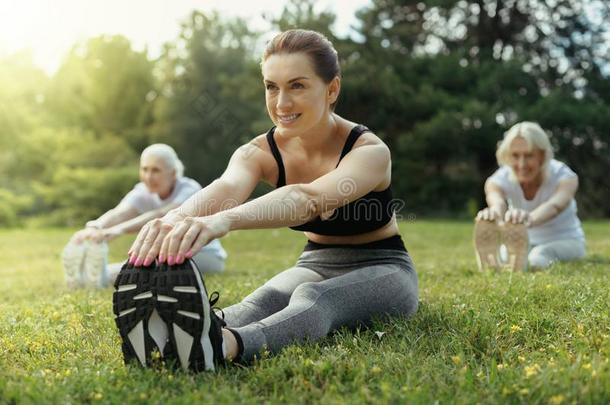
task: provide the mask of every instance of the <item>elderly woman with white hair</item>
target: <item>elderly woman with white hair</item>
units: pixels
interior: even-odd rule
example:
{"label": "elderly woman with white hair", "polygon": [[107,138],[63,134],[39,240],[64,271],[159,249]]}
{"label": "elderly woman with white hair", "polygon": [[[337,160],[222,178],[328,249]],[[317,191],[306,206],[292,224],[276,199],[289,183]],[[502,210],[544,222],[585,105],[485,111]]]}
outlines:
{"label": "elderly woman with white hair", "polygon": [[[162,217],[171,210],[178,207],[203,187],[196,181],[183,176],[184,167],[173,148],[165,144],[152,144],[141,153],[139,174],[140,182],[114,207],[96,219],[87,222],[85,228],[75,233],[63,253],[63,260],[68,286],[103,286],[111,284],[120,270],[121,263],[107,265],[107,242],[123,234],[138,232],[149,220]],[[222,272],[227,254],[218,240],[213,240],[192,258],[201,272]]]}
{"label": "elderly woman with white hair", "polygon": [[488,207],[477,213],[475,228],[475,246],[479,269],[508,267],[513,270],[524,270],[528,265],[532,268],[545,268],[556,262],[582,258],[585,254],[585,237],[577,212],[577,207],[574,197],[578,187],[578,176],[565,164],[554,159],[553,150],[546,134],[538,124],[524,121],[516,124],[507,131],[496,152],[499,168],[485,182],[485,194]]}

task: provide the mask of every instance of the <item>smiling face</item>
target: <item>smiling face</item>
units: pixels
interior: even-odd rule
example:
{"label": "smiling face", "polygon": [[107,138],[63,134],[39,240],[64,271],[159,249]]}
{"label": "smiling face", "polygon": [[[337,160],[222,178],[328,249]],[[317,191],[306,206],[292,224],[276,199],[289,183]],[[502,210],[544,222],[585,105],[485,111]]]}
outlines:
{"label": "smiling face", "polygon": [[510,166],[520,184],[530,184],[542,179],[542,174],[541,169],[544,163],[544,152],[541,150],[530,146],[524,138],[519,136],[514,138],[509,147],[509,158]]}
{"label": "smiling face", "polygon": [[285,135],[297,135],[320,124],[331,112],[331,104],[336,101],[339,91],[340,83],[338,78],[333,79],[329,84],[325,83],[315,72],[312,66],[310,58],[304,53],[280,53],[269,56],[262,64],[262,71],[265,88],[266,105],[269,116],[280,132]]}
{"label": "smiling face", "polygon": [[144,154],[140,160],[140,169],[139,171],[140,179],[146,186],[150,192],[158,194],[162,199],[166,198],[170,195],[176,180],[176,174],[174,169],[169,167],[169,166],[162,157],[156,156],[153,154]]}

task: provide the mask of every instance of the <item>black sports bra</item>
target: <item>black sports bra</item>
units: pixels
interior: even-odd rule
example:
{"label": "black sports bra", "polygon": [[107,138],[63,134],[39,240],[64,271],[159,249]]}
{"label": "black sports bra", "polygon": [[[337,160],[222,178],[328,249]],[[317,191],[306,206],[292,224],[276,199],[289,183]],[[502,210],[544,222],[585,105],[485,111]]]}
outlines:
{"label": "black sports bra", "polygon": [[[331,216],[323,221],[319,216],[312,221],[290,228],[295,230],[312,232],[320,235],[337,236],[344,236],[362,234],[379,229],[385,225],[392,219],[394,212],[391,187],[389,187],[382,191],[372,191],[364,196],[345,205],[335,209]],[[266,135],[271,151],[277,163],[279,172],[277,184],[278,188],[286,185],[286,174],[282,158],[278,147],[274,139],[275,127],[272,127]],[[350,131],[340,156],[339,161],[350,151],[357,140],[364,133],[370,130],[366,127],[358,124]]]}

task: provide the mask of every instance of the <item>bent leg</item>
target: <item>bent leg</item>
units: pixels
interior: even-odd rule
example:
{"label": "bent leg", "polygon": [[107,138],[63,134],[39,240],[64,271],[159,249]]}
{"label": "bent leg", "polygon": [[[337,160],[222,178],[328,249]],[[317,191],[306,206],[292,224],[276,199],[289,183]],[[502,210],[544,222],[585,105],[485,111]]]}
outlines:
{"label": "bent leg", "polygon": [[225,321],[229,327],[240,327],[260,320],[280,311],[288,305],[291,296],[297,287],[302,284],[308,282],[320,281],[324,279],[321,275],[313,271],[303,267],[293,267],[275,276],[246,297],[239,303],[223,309],[224,317]]}
{"label": "bent leg", "polygon": [[374,316],[393,315],[410,316],[417,310],[418,302],[417,276],[409,259],[407,269],[404,265],[390,264],[381,264],[364,267],[324,281],[304,283],[296,288],[287,306],[279,312],[257,322],[241,327],[230,329],[239,335],[243,344],[242,360],[248,361],[264,347],[268,348],[271,352],[276,352],[288,344],[305,340],[315,340],[327,335],[331,331],[343,326],[353,327],[362,324],[368,324]]}
{"label": "bent leg", "polygon": [[546,268],[558,261],[565,261],[579,259],[585,256],[586,251],[584,241],[573,239],[568,239],[564,240],[560,240],[538,245],[532,248],[528,256],[529,267]]}

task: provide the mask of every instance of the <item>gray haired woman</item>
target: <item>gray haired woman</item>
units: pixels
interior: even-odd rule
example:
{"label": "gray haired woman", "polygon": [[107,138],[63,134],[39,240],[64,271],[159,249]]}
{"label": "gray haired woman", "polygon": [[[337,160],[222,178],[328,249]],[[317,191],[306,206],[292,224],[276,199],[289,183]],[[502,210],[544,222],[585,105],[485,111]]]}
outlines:
{"label": "gray haired woman", "polygon": [[[179,206],[203,187],[196,181],[183,176],[184,167],[173,148],[165,144],[152,144],[141,153],[139,174],[140,182],[114,207],[96,219],[87,222],[85,228],[75,233],[64,251],[63,258],[67,281],[70,286],[103,286],[112,283],[120,269],[121,263],[107,265],[107,242],[121,235],[138,232],[148,221],[161,217]],[[196,255],[194,261],[202,272],[218,272],[223,271],[226,253],[218,240],[213,240]]]}
{"label": "gray haired woman", "polygon": [[[585,237],[577,212],[577,205],[574,197],[578,187],[578,176],[565,164],[556,160],[549,140],[543,129],[536,123],[524,121],[516,124],[507,131],[496,152],[499,169],[485,182],[485,193],[488,206],[477,214],[475,229],[475,247],[480,268],[500,268],[503,264],[515,270],[522,270],[526,267],[545,268],[556,262],[581,258],[585,255]],[[507,254],[501,255],[501,245],[506,246]]]}

